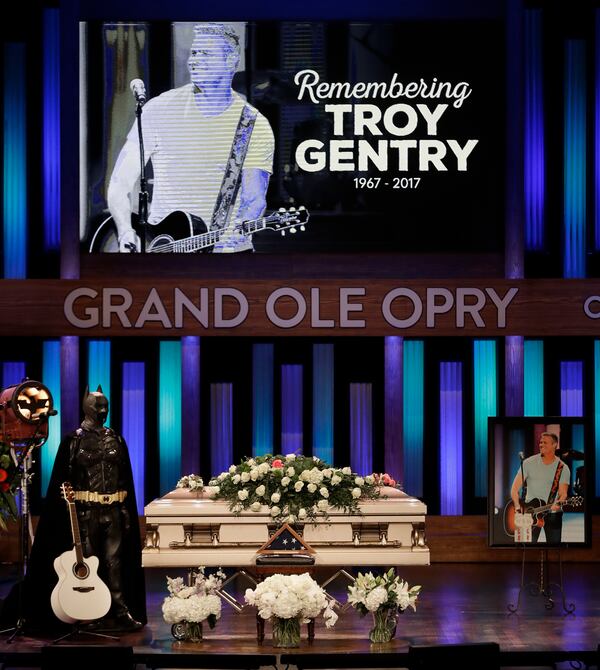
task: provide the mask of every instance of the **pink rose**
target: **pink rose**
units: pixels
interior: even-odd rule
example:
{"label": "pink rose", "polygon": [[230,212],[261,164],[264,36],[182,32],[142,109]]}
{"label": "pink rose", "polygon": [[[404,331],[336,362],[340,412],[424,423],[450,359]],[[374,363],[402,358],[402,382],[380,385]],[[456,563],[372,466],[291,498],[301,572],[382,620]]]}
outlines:
{"label": "pink rose", "polygon": [[283,468],[284,464],[283,463],[280,459],[275,459],[272,463],[272,467],[275,468]]}

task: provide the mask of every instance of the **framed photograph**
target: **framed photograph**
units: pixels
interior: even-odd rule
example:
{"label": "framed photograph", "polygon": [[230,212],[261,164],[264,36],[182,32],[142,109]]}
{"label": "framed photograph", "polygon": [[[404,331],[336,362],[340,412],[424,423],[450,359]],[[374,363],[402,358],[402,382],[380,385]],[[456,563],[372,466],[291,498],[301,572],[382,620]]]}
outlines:
{"label": "framed photograph", "polygon": [[592,451],[587,447],[590,443],[588,421],[581,417],[495,417],[489,419],[489,460],[488,529],[490,546],[540,545],[557,547],[589,544],[591,524],[590,500],[592,495],[593,477],[586,477],[586,470],[593,474]]}

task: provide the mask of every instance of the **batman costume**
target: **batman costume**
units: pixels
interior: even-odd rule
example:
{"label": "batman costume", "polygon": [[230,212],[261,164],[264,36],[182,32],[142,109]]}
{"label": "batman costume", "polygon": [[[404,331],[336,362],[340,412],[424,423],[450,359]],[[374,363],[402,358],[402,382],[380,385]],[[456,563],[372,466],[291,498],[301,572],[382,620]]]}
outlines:
{"label": "batman costume", "polygon": [[39,628],[56,626],[58,622],[50,607],[50,595],[57,581],[53,560],[73,545],[68,513],[60,489],[62,482],[69,481],[73,487],[84,556],[96,555],[99,560],[99,576],[107,585],[111,593],[111,610],[105,618],[86,625],[92,630],[131,631],[140,629],[146,622],[144,574],[141,565],[141,541],[131,466],[125,440],[104,425],[108,412],[108,400],[99,386],[96,392],[85,392],[83,403],[84,419],[80,428],[64,437],[57,452],[45,503],[39,522],[24,584],[23,613],[28,627]]}

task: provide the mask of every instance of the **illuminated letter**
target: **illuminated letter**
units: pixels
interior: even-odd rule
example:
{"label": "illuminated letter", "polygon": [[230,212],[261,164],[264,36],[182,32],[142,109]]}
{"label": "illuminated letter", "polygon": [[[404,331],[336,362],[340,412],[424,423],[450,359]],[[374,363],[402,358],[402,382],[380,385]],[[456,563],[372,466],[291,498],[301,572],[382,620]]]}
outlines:
{"label": "illuminated letter", "polygon": [[[382,312],[386,322],[395,327],[402,329],[411,327],[419,320],[422,314],[423,310],[422,300],[416,292],[410,289],[402,288],[398,288],[392,290],[386,294],[382,304]],[[399,297],[406,297],[413,303],[413,310],[411,315],[404,319],[399,319],[392,314],[391,307],[394,300]]]}
{"label": "illuminated letter", "polygon": [[69,323],[79,328],[91,328],[99,325],[99,311],[97,307],[85,307],[84,314],[89,318],[81,319],[76,316],[73,310],[75,301],[81,297],[97,298],[98,292],[92,289],[83,287],[70,292],[65,299],[64,306],[64,314]]}
{"label": "illuminated letter", "polygon": [[[268,319],[275,325],[282,328],[291,328],[297,326],[303,319],[306,314],[307,308],[305,299],[301,292],[292,288],[280,288],[271,293],[268,298],[266,304],[266,311]],[[296,314],[289,318],[285,319],[278,316],[275,311],[275,305],[278,299],[286,295],[296,302]]]}

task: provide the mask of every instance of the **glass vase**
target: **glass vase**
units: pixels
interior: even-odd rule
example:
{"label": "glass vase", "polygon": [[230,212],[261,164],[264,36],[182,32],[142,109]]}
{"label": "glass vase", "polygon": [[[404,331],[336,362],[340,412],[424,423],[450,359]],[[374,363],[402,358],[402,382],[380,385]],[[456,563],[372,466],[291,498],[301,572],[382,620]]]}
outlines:
{"label": "glass vase", "polygon": [[288,648],[300,646],[300,619],[296,617],[285,619],[277,617],[272,617],[272,638],[274,647],[284,647]]}
{"label": "glass vase", "polygon": [[387,643],[395,636],[397,621],[397,608],[380,608],[372,613],[373,619],[373,627],[369,633],[369,638],[372,643]]}
{"label": "glass vase", "polygon": [[183,621],[172,625],[171,631],[175,639],[180,641],[201,642],[203,638],[202,633],[202,622],[193,622]]}

